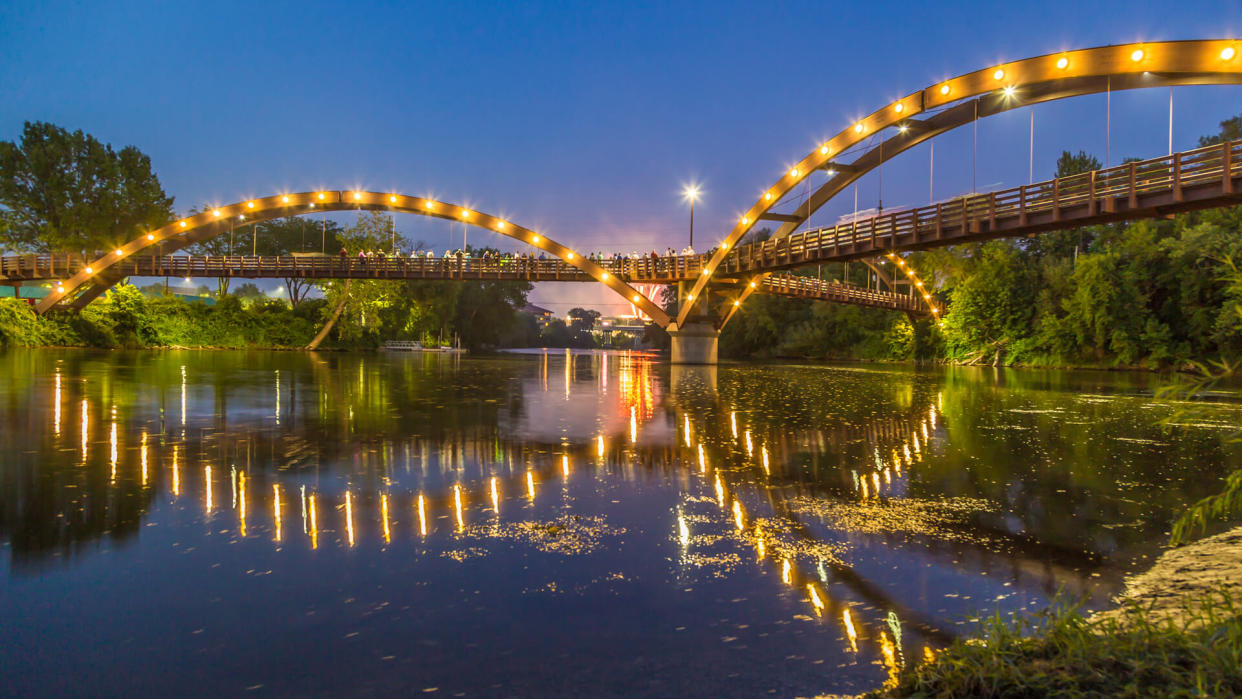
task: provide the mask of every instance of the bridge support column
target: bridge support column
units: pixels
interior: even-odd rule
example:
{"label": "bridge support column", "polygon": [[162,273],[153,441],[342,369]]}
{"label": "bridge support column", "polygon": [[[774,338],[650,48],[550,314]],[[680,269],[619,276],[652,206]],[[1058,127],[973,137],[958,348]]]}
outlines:
{"label": "bridge support column", "polygon": [[[697,305],[695,313],[688,317],[682,327],[670,327],[668,331],[671,339],[671,364],[713,365],[717,363],[719,331],[718,320],[712,312],[711,293],[710,287],[705,287],[703,291],[708,301]],[[679,297],[683,299],[689,292],[693,285],[689,282],[679,282],[678,287]]]}
{"label": "bridge support column", "polygon": [[713,365],[717,363],[719,331],[712,322],[700,322],[690,319],[684,327],[668,331],[671,338],[671,356],[670,361],[674,364],[708,364]]}

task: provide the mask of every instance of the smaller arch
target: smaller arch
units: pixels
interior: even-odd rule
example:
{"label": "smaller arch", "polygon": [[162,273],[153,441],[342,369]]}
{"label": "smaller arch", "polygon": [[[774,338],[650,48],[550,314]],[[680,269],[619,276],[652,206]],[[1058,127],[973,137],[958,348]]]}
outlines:
{"label": "smaller arch", "polygon": [[369,210],[384,210],[425,216],[460,222],[517,240],[548,253],[583,271],[639,308],[661,326],[667,326],[672,320],[661,307],[636,289],[571,248],[532,230],[499,217],[456,204],[425,197],[358,190],[323,190],[319,191],[271,195],[213,208],[172,222],[142,235],[97,258],[79,272],[60,282],[36,307],[36,313],[43,314],[81,289],[88,302],[120,280],[106,272],[114,263],[153,247],[166,254],[227,232],[230,224],[240,221],[255,222],[322,211]]}

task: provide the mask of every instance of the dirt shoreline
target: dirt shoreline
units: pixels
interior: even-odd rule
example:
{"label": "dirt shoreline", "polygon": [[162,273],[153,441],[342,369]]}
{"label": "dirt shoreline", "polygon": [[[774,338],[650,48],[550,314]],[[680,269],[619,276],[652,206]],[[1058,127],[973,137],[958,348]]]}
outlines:
{"label": "dirt shoreline", "polygon": [[1185,618],[1187,606],[1197,604],[1224,589],[1236,599],[1242,599],[1242,525],[1224,532],[1183,546],[1166,550],[1149,569],[1126,579],[1124,592],[1116,598],[1117,608],[1098,613],[1095,618],[1105,618],[1124,615],[1137,605],[1153,621],[1169,619],[1179,621]]}

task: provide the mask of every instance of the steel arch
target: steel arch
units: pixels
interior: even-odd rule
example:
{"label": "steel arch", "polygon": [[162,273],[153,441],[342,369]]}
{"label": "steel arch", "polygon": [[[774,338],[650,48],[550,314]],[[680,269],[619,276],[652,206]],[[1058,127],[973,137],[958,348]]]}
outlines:
{"label": "steel arch", "polygon": [[319,191],[272,195],[218,207],[173,222],[130,241],[94,261],[80,272],[62,281],[36,307],[36,312],[42,314],[81,289],[88,303],[120,280],[107,271],[115,262],[157,245],[163,253],[176,251],[227,232],[230,224],[242,220],[251,223],[283,217],[326,211],[361,210],[384,210],[439,218],[467,224],[523,242],[553,255],[578,268],[625,298],[663,327],[672,320],[658,305],[629,285],[574,250],[539,233],[501,218],[458,205],[429,198],[359,190],[324,190]]}

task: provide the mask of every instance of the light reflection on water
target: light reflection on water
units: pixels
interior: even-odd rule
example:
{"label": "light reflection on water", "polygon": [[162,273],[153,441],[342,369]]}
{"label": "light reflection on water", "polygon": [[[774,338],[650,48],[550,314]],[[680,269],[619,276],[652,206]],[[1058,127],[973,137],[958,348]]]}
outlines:
{"label": "light reflection on water", "polygon": [[[1142,378],[1089,374],[780,366],[668,367],[639,354],[557,352],[479,359],[431,355],[13,352],[0,355],[1,534],[8,548],[0,615],[23,622],[6,642],[30,691],[49,693],[75,671],[95,693],[182,694],[190,680],[204,691],[236,691],[259,685],[283,693],[448,692],[566,694],[809,693],[862,691],[890,681],[902,663],[935,653],[976,611],[1029,612],[1060,588],[1099,605],[1117,587],[1121,572],[1151,553],[1176,506],[1199,496],[1233,455],[1218,426],[1237,421],[1236,407],[1221,405],[1219,425],[1163,431],[1150,426],[1159,412]],[[100,640],[143,648],[118,663],[100,663]],[[574,649],[572,666],[546,662],[551,649]],[[78,404],[81,424],[62,425],[62,412]]]}

